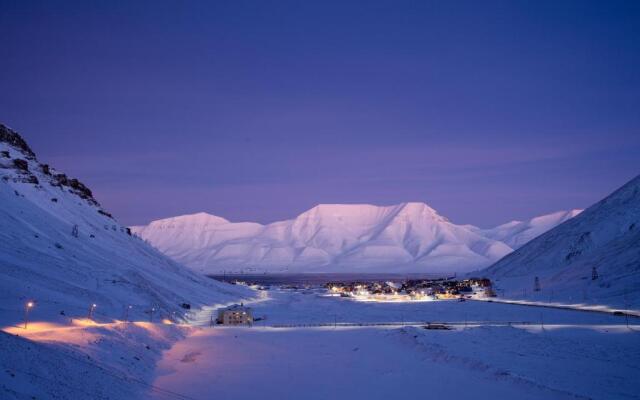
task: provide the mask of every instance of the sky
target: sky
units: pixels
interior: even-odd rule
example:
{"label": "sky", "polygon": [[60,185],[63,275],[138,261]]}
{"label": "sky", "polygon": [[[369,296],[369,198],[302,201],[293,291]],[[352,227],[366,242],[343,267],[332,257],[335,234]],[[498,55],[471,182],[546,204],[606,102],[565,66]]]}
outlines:
{"label": "sky", "polygon": [[564,209],[587,207],[640,173],[640,2],[624,1],[267,1],[0,1],[0,121],[21,133],[41,160],[87,183],[103,206],[125,224],[143,224],[155,219],[204,211],[235,221],[269,222],[288,219],[320,203],[364,203],[387,205],[408,201],[424,201],[456,223],[469,223],[484,227]]}

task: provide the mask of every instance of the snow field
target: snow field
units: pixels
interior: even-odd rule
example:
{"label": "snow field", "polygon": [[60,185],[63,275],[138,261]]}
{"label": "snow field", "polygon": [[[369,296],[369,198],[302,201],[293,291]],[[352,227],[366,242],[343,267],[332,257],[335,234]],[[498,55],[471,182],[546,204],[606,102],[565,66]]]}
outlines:
{"label": "snow field", "polygon": [[271,328],[271,324],[295,324],[333,322],[335,316],[342,322],[400,321],[403,315],[433,321],[458,321],[467,316],[477,321],[536,320],[541,310],[530,307],[481,302],[377,303],[361,303],[339,298],[289,291],[270,291],[269,299],[253,305],[255,314],[267,316],[266,321],[251,328],[214,327],[200,329],[165,352],[159,364],[155,384],[197,399],[206,399],[213,393],[222,398],[247,399],[258,397],[265,399],[326,399],[331,398],[384,399],[400,396],[424,398],[451,396],[464,399],[527,398],[564,399],[574,398],[617,399],[639,398],[640,384],[635,378],[640,367],[640,323],[627,328],[622,319],[610,315],[562,310],[544,310],[543,324],[504,326],[481,326],[472,322],[448,331],[426,330],[420,327],[371,327]]}

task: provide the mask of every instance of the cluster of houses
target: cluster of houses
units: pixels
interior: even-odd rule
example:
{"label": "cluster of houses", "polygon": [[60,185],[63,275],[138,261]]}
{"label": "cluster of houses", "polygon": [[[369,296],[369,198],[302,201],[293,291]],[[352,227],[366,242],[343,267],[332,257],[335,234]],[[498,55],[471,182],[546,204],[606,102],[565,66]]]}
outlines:
{"label": "cluster of houses", "polygon": [[[402,282],[382,281],[353,282],[349,281],[341,282],[330,282],[323,286],[334,296],[351,297],[361,300],[378,301],[422,301],[449,299],[457,299],[461,301],[475,297],[496,297],[490,279],[482,278],[471,278],[462,280],[448,279],[408,279]],[[252,309],[245,306],[241,303],[217,310],[216,324],[225,325],[251,325],[260,318],[254,319]],[[292,289],[298,290],[307,285],[295,285]]]}
{"label": "cluster of houses", "polygon": [[437,280],[409,280],[399,283],[389,281],[383,282],[331,282],[324,285],[331,294],[345,297],[353,297],[370,300],[423,300],[456,299],[464,300],[473,296],[496,297],[490,280],[485,278],[471,278],[462,280],[441,279]]}

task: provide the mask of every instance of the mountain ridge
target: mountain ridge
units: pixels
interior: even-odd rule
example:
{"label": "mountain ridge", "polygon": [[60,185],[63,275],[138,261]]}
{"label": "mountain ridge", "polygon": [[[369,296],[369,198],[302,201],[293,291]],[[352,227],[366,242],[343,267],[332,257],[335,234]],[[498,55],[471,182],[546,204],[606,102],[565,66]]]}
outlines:
{"label": "mountain ridge", "polygon": [[34,301],[37,305],[33,312],[39,320],[63,320],[69,316],[86,315],[87,305],[97,303],[96,317],[113,319],[120,318],[126,306],[132,306],[131,318],[149,318],[143,314],[154,307],[159,315],[174,319],[185,315],[181,303],[200,305],[231,302],[252,295],[241,288],[219,283],[199,275],[172,260],[134,236],[107,211],[102,208],[86,185],[45,164],[40,163],[26,141],[15,131],[0,123],[0,257],[0,290],[3,294],[5,306],[0,314],[2,320],[18,321],[26,301]]}
{"label": "mountain ridge", "polygon": [[[519,299],[531,299],[560,300],[566,302],[607,304],[628,307],[630,302],[640,302],[640,255],[640,174],[608,196],[592,205],[581,213],[541,235],[486,269],[479,272],[495,281],[499,288],[510,291],[504,296]],[[537,277],[539,288],[534,284]]]}
{"label": "mountain ridge", "polygon": [[[427,272],[462,272],[488,265],[514,250],[502,241],[488,237],[482,229],[468,225],[456,225],[425,203],[417,202],[407,202],[389,206],[378,206],[370,204],[319,204],[291,219],[263,225],[251,222],[231,222],[223,218],[207,213],[190,214],[153,221],[149,225],[131,226],[132,231],[148,241],[166,254],[201,272],[212,273],[227,270],[297,272],[334,272],[338,271],[405,272],[417,269]],[[197,217],[225,221],[202,229],[184,223]],[[514,234],[521,234],[524,228]]]}

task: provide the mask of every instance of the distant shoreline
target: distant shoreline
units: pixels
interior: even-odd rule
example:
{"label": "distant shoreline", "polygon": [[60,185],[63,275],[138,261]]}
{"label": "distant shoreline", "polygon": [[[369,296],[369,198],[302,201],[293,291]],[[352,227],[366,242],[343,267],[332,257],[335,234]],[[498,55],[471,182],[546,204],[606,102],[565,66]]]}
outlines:
{"label": "distant shoreline", "polygon": [[324,284],[337,281],[342,282],[364,282],[387,281],[424,280],[433,280],[453,278],[455,276],[448,276],[444,274],[432,273],[390,273],[356,272],[326,273],[320,272],[296,273],[283,273],[276,272],[259,274],[253,273],[242,273],[208,274],[207,276],[213,279],[226,282],[241,280],[253,283],[263,284],[267,285],[272,284],[276,285],[281,284]]}

